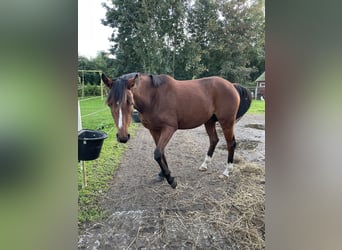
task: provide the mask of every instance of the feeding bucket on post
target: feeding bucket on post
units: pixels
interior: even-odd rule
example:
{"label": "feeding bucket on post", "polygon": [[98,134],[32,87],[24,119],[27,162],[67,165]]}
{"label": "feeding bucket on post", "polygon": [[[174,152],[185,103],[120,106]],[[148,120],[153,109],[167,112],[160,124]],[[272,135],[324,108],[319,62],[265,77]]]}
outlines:
{"label": "feeding bucket on post", "polygon": [[134,110],[132,114],[132,119],[133,117],[134,122],[138,123],[142,122],[140,120],[139,114],[138,116],[138,111],[136,110]]}
{"label": "feeding bucket on post", "polygon": [[105,140],[108,136],[106,133],[101,131],[85,129],[78,132],[78,160],[81,161],[93,160],[98,158],[103,144],[104,138]]}

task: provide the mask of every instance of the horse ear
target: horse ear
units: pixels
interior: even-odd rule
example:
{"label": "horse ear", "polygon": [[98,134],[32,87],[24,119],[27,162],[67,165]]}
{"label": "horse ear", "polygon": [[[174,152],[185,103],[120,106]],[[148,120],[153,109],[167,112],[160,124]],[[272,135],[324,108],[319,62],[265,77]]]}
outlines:
{"label": "horse ear", "polygon": [[127,88],[130,89],[137,83],[137,80],[139,76],[139,74],[136,74],[135,76],[127,81]]}
{"label": "horse ear", "polygon": [[112,88],[113,82],[113,80],[109,78],[103,73],[102,73],[101,77],[104,83],[108,88]]}

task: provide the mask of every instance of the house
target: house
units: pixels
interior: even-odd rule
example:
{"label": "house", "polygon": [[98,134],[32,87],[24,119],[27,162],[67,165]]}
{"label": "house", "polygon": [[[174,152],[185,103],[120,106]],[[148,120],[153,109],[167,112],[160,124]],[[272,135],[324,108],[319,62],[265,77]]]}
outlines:
{"label": "house", "polygon": [[265,72],[264,72],[255,80],[256,84],[255,91],[255,96],[254,94],[255,99],[265,100],[265,83],[266,85],[265,78]]}

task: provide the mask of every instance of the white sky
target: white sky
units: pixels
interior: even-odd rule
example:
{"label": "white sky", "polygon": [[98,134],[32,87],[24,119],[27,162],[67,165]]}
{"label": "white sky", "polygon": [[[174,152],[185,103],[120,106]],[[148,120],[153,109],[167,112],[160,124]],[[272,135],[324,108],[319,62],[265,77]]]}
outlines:
{"label": "white sky", "polygon": [[83,56],[90,58],[94,58],[99,51],[105,51],[107,52],[110,47],[109,37],[111,37],[112,29],[107,26],[102,25],[101,21],[105,16],[106,10],[102,7],[101,3],[107,0],[78,0],[78,53]]}

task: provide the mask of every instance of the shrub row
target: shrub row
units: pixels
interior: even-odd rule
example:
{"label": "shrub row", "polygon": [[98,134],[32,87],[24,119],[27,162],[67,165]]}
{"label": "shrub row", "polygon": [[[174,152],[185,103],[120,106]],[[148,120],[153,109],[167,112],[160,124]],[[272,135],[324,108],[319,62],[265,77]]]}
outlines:
{"label": "shrub row", "polygon": [[[84,85],[84,96],[100,96],[101,94],[101,87],[99,85],[95,85],[88,84]],[[79,87],[78,90],[78,97],[81,97],[82,95],[82,87]]]}

